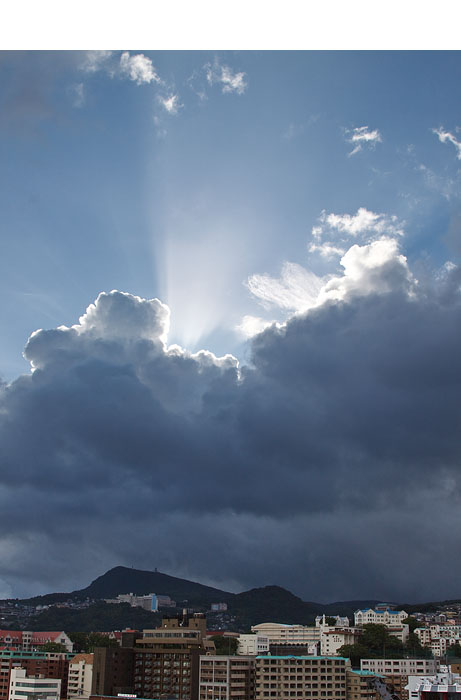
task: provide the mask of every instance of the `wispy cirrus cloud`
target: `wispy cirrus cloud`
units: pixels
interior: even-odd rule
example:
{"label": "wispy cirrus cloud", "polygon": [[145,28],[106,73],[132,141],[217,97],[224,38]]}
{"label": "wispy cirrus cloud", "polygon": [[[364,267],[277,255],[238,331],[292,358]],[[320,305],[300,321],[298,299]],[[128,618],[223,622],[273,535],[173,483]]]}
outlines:
{"label": "wispy cirrus cloud", "polygon": [[382,142],[382,137],[378,129],[371,129],[367,126],[360,126],[362,127],[357,127],[350,130],[348,129],[345,130],[346,136],[346,141],[354,146],[353,150],[347,155],[351,156],[361,151],[366,147],[370,148],[374,148],[377,142]]}
{"label": "wispy cirrus cloud", "polygon": [[223,93],[235,93],[239,95],[244,93],[248,85],[245,72],[235,72],[227,65],[220,63],[217,58],[213,63],[209,63],[204,66],[207,81],[210,86],[216,84],[220,85]]}
{"label": "wispy cirrus cloud", "polygon": [[433,128],[432,132],[437,135],[441,143],[451,143],[455,146],[457,153],[457,158],[461,161],[461,143],[451,132],[447,131],[442,127],[437,128],[439,129]]}

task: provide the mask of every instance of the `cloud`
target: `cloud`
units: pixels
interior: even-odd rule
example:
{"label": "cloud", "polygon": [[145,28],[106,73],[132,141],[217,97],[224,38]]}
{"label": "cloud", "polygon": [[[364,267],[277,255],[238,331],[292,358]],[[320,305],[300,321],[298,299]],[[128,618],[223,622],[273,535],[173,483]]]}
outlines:
{"label": "cloud", "polygon": [[375,148],[376,143],[383,141],[381,135],[378,129],[372,130],[367,126],[353,128],[352,130],[346,129],[345,132],[347,135],[345,140],[354,146],[353,150],[348,154],[351,156],[361,151],[365,147]]}
{"label": "cloud", "polygon": [[[76,588],[114,564],[133,565],[243,588],[276,582],[308,599],[332,600],[363,597],[403,600],[455,597],[461,566],[448,554],[461,546],[459,519],[461,495],[459,424],[461,419],[460,386],[461,269],[450,264],[429,285],[411,285],[412,274],[396,240],[382,238],[365,245],[354,243],[342,258],[343,274],[322,281],[324,301],[280,324],[272,324],[252,338],[250,364],[240,368],[235,359],[168,345],[169,309],[163,303],[116,292],[101,294],[74,325],[34,332],[24,352],[34,371],[0,387],[0,577],[14,595]],[[287,313],[300,293],[316,283],[306,272],[288,266],[278,289]],[[422,517],[436,511],[436,520]],[[436,552],[439,564],[431,566]]]}
{"label": "cloud", "polygon": [[172,115],[177,114],[179,110],[182,106],[179,100],[179,96],[176,94],[172,94],[167,97],[163,97],[159,96],[158,100],[161,105],[168,113]]}
{"label": "cloud", "polygon": [[114,51],[104,50],[98,51],[89,51],[85,52],[81,66],[82,70],[89,73],[94,73],[107,68],[110,60],[114,56]]}
{"label": "cloud", "polygon": [[457,152],[457,158],[461,161],[461,142],[450,132],[443,129],[443,127],[437,128],[432,129],[433,133],[437,135],[441,143],[446,143],[448,142],[454,145]]}
{"label": "cloud", "polygon": [[120,70],[122,74],[127,76],[130,80],[134,81],[138,85],[154,83],[160,83],[161,81],[152,63],[151,59],[141,54],[137,54],[130,56],[129,52],[123,52],[120,58]]}
{"label": "cloud", "polygon": [[392,216],[382,213],[375,213],[360,206],[355,215],[330,213],[322,212],[319,218],[319,224],[312,228],[312,235],[313,239],[309,246],[309,253],[318,252],[322,257],[327,258],[342,255],[347,251],[351,237],[368,243],[384,235],[393,237],[404,235],[403,225],[396,216]]}
{"label": "cloud", "polygon": [[248,279],[247,286],[251,293],[260,300],[265,308],[278,307],[287,311],[303,311],[314,306],[322,287],[322,280],[313,273],[308,271],[298,264],[286,262],[283,266],[280,280],[267,275],[255,274]]}
{"label": "cloud", "polygon": [[233,72],[229,66],[220,64],[220,62],[216,58],[213,64],[209,63],[204,66],[207,80],[209,85],[220,84],[223,93],[235,93],[240,95],[244,93],[248,85],[245,79],[247,73],[241,72]]}

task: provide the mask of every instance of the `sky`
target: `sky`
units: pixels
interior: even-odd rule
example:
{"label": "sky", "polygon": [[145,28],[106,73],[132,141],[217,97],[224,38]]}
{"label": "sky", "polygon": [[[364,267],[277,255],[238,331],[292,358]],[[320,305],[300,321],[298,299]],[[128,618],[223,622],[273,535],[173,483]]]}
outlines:
{"label": "sky", "polygon": [[115,51],[0,51],[0,324],[0,597],[74,590],[117,564],[164,572],[234,591],[272,584],[282,585],[305,599],[322,602],[366,598],[410,602],[459,597],[461,530],[461,259],[461,54],[454,51],[153,51],[127,49]]}

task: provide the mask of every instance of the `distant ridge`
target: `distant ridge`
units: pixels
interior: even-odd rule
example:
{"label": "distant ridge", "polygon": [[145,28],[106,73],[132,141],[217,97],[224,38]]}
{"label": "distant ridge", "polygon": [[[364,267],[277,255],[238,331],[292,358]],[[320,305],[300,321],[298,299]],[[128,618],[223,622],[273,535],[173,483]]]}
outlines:
{"label": "distant ridge", "polygon": [[[143,594],[154,593],[167,595],[176,601],[178,608],[189,607],[206,612],[214,602],[225,602],[228,606],[227,624],[234,629],[249,630],[251,625],[269,621],[290,624],[312,624],[316,616],[324,613],[346,615],[351,618],[358,608],[371,607],[381,601],[373,600],[345,601],[325,604],[304,601],[289,591],[277,585],[272,585],[256,588],[237,594],[155,571],[146,571],[118,565],[98,577],[86,587],[69,593],[53,593],[28,599],[21,602],[31,605],[50,605],[68,600],[81,601],[88,599],[99,601],[125,593]],[[102,631],[121,628],[127,625],[127,620],[131,614],[133,624],[155,626],[160,622],[160,616],[144,612],[152,622],[142,622],[141,611],[123,606],[98,602],[85,610],[70,610],[51,608],[37,615],[29,625],[34,629],[43,629],[53,623],[54,627],[76,631],[91,628],[92,621]],[[209,624],[213,624],[212,616]]]}
{"label": "distant ridge", "polygon": [[138,595],[153,593],[169,596],[176,601],[179,607],[190,605],[205,606],[215,602],[225,602],[235,594],[198,583],[179,578],[158,572],[145,571],[122,566],[117,566],[98,577],[85,588],[68,593],[54,593],[27,599],[32,604],[50,604],[70,599],[76,600],[113,598],[120,594],[131,593]]}

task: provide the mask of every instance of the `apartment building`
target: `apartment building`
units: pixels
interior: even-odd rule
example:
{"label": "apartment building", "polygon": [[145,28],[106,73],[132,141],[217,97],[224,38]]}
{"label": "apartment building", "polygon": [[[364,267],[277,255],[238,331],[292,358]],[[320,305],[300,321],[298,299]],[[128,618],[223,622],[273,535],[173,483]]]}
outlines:
{"label": "apartment building", "polygon": [[379,676],[369,671],[346,669],[346,680],[347,700],[381,700],[380,696],[375,686],[374,682]]}
{"label": "apartment building", "polygon": [[189,614],[185,612],[181,615],[163,618],[161,627],[153,630],[144,630],[143,638],[137,639],[134,654],[134,693],[139,696],[153,697],[171,694],[177,696],[177,700],[198,700],[199,692],[199,668],[200,656],[209,653],[215,653],[214,643],[206,638],[206,619],[204,614],[200,613]]}
{"label": "apartment building", "polygon": [[249,655],[263,655],[269,653],[269,639],[267,636],[255,634],[240,634],[238,638],[238,643],[237,654],[246,656]]}
{"label": "apartment building", "polygon": [[342,657],[306,656],[256,656],[254,700],[267,700],[271,698],[276,700],[346,700],[346,672],[350,665],[350,660]]}
{"label": "apartment building", "polygon": [[371,671],[371,672],[385,676],[390,675],[429,675],[437,673],[439,665],[438,661],[434,659],[382,659],[362,659],[360,663],[361,670]]}
{"label": "apartment building", "polygon": [[8,700],[10,688],[11,674],[14,669],[19,668],[23,668],[28,676],[39,675],[49,678],[59,679],[61,682],[61,696],[62,700],[67,699],[68,671],[69,667],[68,654],[64,653],[20,651],[8,651],[2,650],[0,653],[0,700]]}
{"label": "apartment building", "polygon": [[255,664],[256,660],[254,656],[215,656],[208,655],[200,657],[199,690],[199,700],[253,700]]}
{"label": "apartment building", "polygon": [[445,672],[425,677],[417,676],[409,676],[407,688],[410,700],[461,700],[461,678],[450,673]]}
{"label": "apartment building", "polygon": [[251,627],[251,632],[269,638],[269,643],[284,644],[308,644],[320,641],[321,627],[317,626],[289,625],[288,624],[274,623],[262,623]]}
{"label": "apartment building", "polygon": [[81,653],[73,657],[69,662],[68,685],[68,700],[89,700],[92,688],[93,668],[94,655]]}
{"label": "apartment building", "polygon": [[47,678],[41,675],[28,676],[24,668],[14,668],[11,673],[8,700],[46,700],[60,700],[61,694],[61,679]]}
{"label": "apartment building", "polygon": [[408,616],[406,612],[402,610],[401,611],[388,609],[379,609],[365,608],[367,609],[357,610],[354,614],[354,620],[355,626],[360,626],[366,624],[381,624],[387,627],[402,626],[403,622]]}

